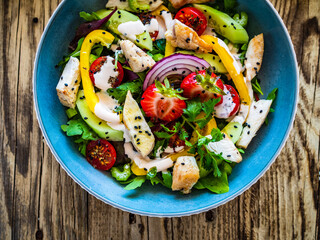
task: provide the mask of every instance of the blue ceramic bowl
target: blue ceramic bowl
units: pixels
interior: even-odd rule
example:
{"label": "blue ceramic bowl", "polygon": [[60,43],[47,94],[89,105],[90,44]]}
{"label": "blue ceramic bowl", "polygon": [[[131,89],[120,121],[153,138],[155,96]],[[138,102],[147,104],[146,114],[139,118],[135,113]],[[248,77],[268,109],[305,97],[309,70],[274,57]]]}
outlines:
{"label": "blue ceramic bowl", "polygon": [[148,183],[141,188],[133,191],[127,191],[107,173],[93,169],[83,156],[79,153],[75,144],[61,130],[60,126],[66,123],[67,119],[64,107],[59,103],[55,88],[59,78],[60,72],[54,67],[68,51],[68,44],[74,36],[75,30],[81,21],[78,13],[83,10],[89,12],[103,8],[106,0],[64,0],[59,6],[50,20],[43,34],[37,53],[35,63],[33,85],[35,107],[40,126],[44,136],[52,152],[60,164],[71,177],[83,188],[91,194],[104,202],[122,210],[142,215],[166,217],[172,217],[196,214],[219,206],[233,199],[242,193],[255,183],[269,168],[279,153],[285,142],[292,127],[296,109],[298,92],[298,78],[297,65],[294,50],[286,28],[276,11],[268,1],[262,0],[240,0],[240,9],[246,11],[250,18],[248,30],[251,37],[260,33],[264,33],[265,39],[265,53],[263,65],[259,76],[262,80],[261,85],[266,94],[276,87],[280,88],[275,105],[276,111],[269,116],[270,124],[262,127],[244,155],[244,161],[236,166],[230,177],[230,192],[218,195],[205,191],[194,190],[190,195],[183,195],[177,192],[173,192],[161,186],[152,186]]}

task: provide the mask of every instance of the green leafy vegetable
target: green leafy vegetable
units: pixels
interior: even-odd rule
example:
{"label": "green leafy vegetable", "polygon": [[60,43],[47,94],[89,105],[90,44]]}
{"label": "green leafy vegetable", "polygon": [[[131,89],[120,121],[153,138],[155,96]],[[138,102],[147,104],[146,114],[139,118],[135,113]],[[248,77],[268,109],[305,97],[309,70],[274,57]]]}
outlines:
{"label": "green leafy vegetable", "polygon": [[142,92],[142,85],[141,81],[137,80],[135,80],[135,81],[122,84],[116,88],[111,88],[107,90],[108,94],[118,100],[119,104],[121,104],[125,102],[126,96],[128,91],[130,90],[133,96],[136,100],[139,100],[141,98]]}
{"label": "green leafy vegetable", "polygon": [[205,117],[201,119],[197,119],[196,122],[201,130],[202,129],[208,124],[208,122],[212,119],[213,111],[214,113],[214,108],[217,103],[219,103],[221,98],[216,98],[218,99],[211,99],[201,104],[201,108],[206,115]]}
{"label": "green leafy vegetable", "polygon": [[146,180],[146,176],[138,176],[133,179],[131,181],[124,189],[127,190],[133,190],[142,186],[142,185]]}
{"label": "green leafy vegetable", "polygon": [[259,81],[255,76],[252,80],[252,83],[253,91],[259,94],[264,95],[261,88],[260,83],[259,85]]}
{"label": "green leafy vegetable", "polygon": [[152,51],[148,51],[147,54],[152,57],[155,61],[160,61],[163,57],[164,59],[165,52],[166,40],[164,39],[159,39],[155,41],[153,45],[154,47]]}
{"label": "green leafy vegetable", "polygon": [[71,136],[76,137],[75,143],[77,143],[81,154],[85,156],[86,146],[90,140],[97,140],[98,138],[96,134],[91,129],[82,119],[83,118],[78,117],[67,122],[67,125],[62,125],[61,128],[66,134],[67,136]]}
{"label": "green leafy vegetable", "polygon": [[62,66],[63,69],[67,63],[70,59],[70,57],[80,57],[80,52],[82,44],[84,40],[84,38],[80,38],[82,39],[79,39],[76,49],[62,60],[57,64],[57,68],[58,67]]}
{"label": "green leafy vegetable", "polygon": [[100,20],[100,18],[95,12],[91,13],[92,14],[83,11],[79,13],[80,17],[84,19],[85,21],[89,22],[97,20]]}
{"label": "green leafy vegetable", "polygon": [[207,176],[203,178],[199,179],[199,182],[198,189],[202,189],[205,188],[211,191],[212,192],[219,194],[225,193],[229,191],[228,177],[226,172],[224,171],[223,170],[220,177],[217,177],[210,174]]}
{"label": "green leafy vegetable", "polygon": [[200,114],[202,110],[202,106],[200,101],[198,100],[200,99],[196,99],[196,100],[187,101],[187,108],[183,110],[184,112],[184,114],[187,120],[191,122],[195,122],[196,119],[199,114]]}
{"label": "green leafy vegetable", "polygon": [[165,187],[170,188],[171,188],[172,184],[172,174],[168,171],[166,172],[162,172],[163,184]]}

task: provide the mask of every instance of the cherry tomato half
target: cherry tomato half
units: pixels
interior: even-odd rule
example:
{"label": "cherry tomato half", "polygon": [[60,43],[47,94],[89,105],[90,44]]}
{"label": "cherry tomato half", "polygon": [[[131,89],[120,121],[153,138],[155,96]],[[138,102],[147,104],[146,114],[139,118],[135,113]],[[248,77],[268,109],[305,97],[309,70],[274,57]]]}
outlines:
{"label": "cherry tomato half", "polygon": [[232,101],[235,105],[234,109],[231,112],[229,116],[232,116],[238,112],[240,105],[240,99],[238,94],[236,90],[230,85],[225,84],[225,86],[229,92],[230,92],[232,97]]}
{"label": "cherry tomato half", "polygon": [[[100,72],[101,68],[107,59],[107,57],[105,56],[101,56],[103,57],[100,57],[93,62],[90,68],[89,75],[92,82],[95,86],[95,81],[94,74],[98,72]],[[124,76],[124,72],[122,67],[120,63],[118,61],[117,63],[117,69],[118,73],[119,73],[117,78],[115,79],[114,80],[111,85],[114,88],[120,85],[122,81]],[[114,65],[114,60],[113,63]]]}
{"label": "cherry tomato half", "polygon": [[114,164],[116,160],[116,153],[115,149],[107,140],[103,139],[93,141],[89,142],[87,146],[86,147],[86,158],[89,163],[95,168],[101,170],[109,170]]}
{"label": "cherry tomato half", "polygon": [[196,31],[199,36],[202,35],[207,27],[207,20],[204,14],[199,10],[193,7],[187,7],[178,11],[178,12],[175,16],[175,18],[189,27]]}

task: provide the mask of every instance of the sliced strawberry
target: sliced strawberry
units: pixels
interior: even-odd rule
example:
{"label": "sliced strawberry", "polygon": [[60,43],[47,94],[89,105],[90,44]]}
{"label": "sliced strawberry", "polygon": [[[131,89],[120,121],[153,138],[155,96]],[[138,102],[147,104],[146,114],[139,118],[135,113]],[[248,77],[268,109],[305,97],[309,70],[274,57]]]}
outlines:
{"label": "sliced strawberry", "polygon": [[[207,101],[214,98],[218,98],[221,97],[221,98],[220,102],[215,106],[222,104],[223,100],[222,96],[223,94],[223,82],[213,73],[211,73],[211,77],[208,78],[208,72],[207,70],[203,70],[198,72],[198,74],[194,72],[194,73],[189,74],[183,81],[181,85],[181,87],[183,90],[183,96],[190,99],[199,97],[200,98],[202,102]],[[197,75],[203,76],[202,81],[200,82],[197,77]]]}
{"label": "sliced strawberry", "polygon": [[163,121],[172,121],[182,116],[183,111],[186,107],[186,104],[182,97],[179,95],[177,90],[170,88],[169,83],[165,81],[167,86],[158,82],[148,87],[142,96],[141,103],[142,108],[147,116],[152,118],[159,119]]}

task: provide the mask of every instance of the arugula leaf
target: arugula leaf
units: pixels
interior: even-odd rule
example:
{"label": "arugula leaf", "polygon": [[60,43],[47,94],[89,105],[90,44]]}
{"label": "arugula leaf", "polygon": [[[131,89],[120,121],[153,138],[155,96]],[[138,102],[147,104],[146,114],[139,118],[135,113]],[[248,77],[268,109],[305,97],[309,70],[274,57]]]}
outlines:
{"label": "arugula leaf", "polygon": [[271,100],[274,101],[276,99],[278,88],[276,88],[272,90],[267,97],[267,100]]}
{"label": "arugula leaf", "polygon": [[133,190],[142,186],[142,185],[146,180],[146,176],[138,176],[136,177],[123,189],[128,190]]}
{"label": "arugula leaf", "polygon": [[172,176],[170,172],[168,171],[166,172],[162,172],[163,184],[165,187],[170,188],[171,188],[172,184]]}
{"label": "arugula leaf", "polygon": [[261,87],[257,78],[255,77],[252,79],[252,83],[253,91],[262,95],[264,95],[262,91]]}
{"label": "arugula leaf", "polygon": [[199,179],[199,184],[201,188],[200,189],[206,188],[212,192],[219,194],[225,193],[229,191],[228,177],[226,171],[222,170],[220,178],[210,174],[207,176],[203,178]]}
{"label": "arugula leaf", "polygon": [[193,122],[195,121],[197,116],[201,113],[202,109],[202,106],[200,101],[198,100],[190,100],[192,101],[187,101],[187,108],[183,110],[184,114],[185,114],[188,121]]}
{"label": "arugula leaf", "polygon": [[153,151],[151,155],[151,157],[155,158],[157,157],[157,153],[159,148],[162,150],[164,150],[168,145],[169,140],[167,139],[164,139],[156,141],[155,146],[153,149]]}
{"label": "arugula leaf", "polygon": [[79,13],[79,16],[85,20],[85,21],[89,22],[97,20],[100,20],[100,17],[94,12],[91,13],[91,14],[84,11],[83,11]]}
{"label": "arugula leaf", "polygon": [[116,88],[110,88],[107,90],[108,94],[118,100],[118,103],[121,104],[125,102],[126,96],[128,91],[130,90],[133,96],[136,100],[139,100],[141,98],[142,92],[142,84],[139,80],[135,80],[135,81],[122,84]]}

